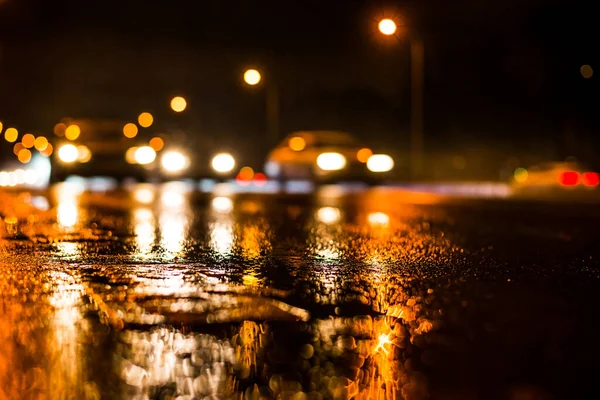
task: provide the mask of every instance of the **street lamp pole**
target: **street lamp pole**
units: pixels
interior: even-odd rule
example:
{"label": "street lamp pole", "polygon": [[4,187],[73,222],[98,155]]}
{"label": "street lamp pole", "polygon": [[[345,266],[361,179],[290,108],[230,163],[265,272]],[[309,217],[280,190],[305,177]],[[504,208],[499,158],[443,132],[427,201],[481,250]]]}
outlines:
{"label": "street lamp pole", "polygon": [[[412,178],[421,177],[423,166],[423,155],[424,139],[423,128],[424,114],[423,110],[424,106],[424,47],[423,40],[419,37],[415,35],[411,35],[410,40],[410,68],[411,90],[411,106],[410,128],[411,132],[410,149],[410,170]],[[386,36],[394,36],[397,30],[397,25],[392,19],[384,19],[379,22],[379,31]]]}

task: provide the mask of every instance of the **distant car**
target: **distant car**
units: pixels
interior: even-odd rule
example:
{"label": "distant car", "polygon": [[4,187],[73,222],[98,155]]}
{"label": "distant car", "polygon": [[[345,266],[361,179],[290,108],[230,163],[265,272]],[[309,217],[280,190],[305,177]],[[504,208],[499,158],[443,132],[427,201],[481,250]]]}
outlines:
{"label": "distant car", "polygon": [[516,193],[567,193],[575,191],[588,190],[593,190],[597,188],[600,183],[600,177],[598,173],[587,169],[575,162],[549,162],[528,168],[519,168],[515,171],[512,184]]}
{"label": "distant car", "polygon": [[388,177],[394,166],[394,160],[388,154],[374,154],[370,148],[364,146],[348,133],[337,131],[298,131],[289,135],[273,150],[268,154],[265,169],[267,176],[271,179],[276,179],[281,181],[292,180],[312,180],[318,182],[327,182],[344,180],[349,181],[361,181],[373,183],[383,180]]}

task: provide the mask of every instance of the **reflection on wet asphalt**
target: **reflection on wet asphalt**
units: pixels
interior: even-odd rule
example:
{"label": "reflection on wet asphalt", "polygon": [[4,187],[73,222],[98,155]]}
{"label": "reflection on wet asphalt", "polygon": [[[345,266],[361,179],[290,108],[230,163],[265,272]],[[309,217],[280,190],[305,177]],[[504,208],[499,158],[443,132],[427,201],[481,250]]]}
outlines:
{"label": "reflection on wet asphalt", "polygon": [[0,284],[1,308],[0,398],[93,399],[194,399],[222,397],[311,399],[380,398],[506,399],[595,398],[599,329],[596,323],[600,212],[593,207],[573,207],[495,201],[451,200],[431,195],[412,195],[387,189],[348,194],[335,187],[326,187],[312,195],[207,194],[192,192],[181,186],[140,186],[131,192],[84,193],[64,184],[47,193],[49,210],[29,215],[24,222],[4,214],[5,239],[1,241]]}

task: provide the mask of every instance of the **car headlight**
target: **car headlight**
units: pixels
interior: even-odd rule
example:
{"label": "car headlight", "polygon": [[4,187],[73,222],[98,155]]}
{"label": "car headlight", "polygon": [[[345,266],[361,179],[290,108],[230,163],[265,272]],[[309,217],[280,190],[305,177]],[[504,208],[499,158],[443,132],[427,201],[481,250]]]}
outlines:
{"label": "car headlight", "polygon": [[57,153],[60,160],[65,163],[71,163],[75,162],[78,158],[79,154],[79,152],[76,146],[72,144],[65,144],[58,149],[58,153]]}
{"label": "car headlight", "polygon": [[141,146],[136,149],[134,155],[135,160],[138,164],[145,165],[152,163],[156,157],[156,153],[154,149],[149,146]]}
{"label": "car headlight", "polygon": [[187,157],[182,153],[178,151],[169,151],[164,154],[161,159],[161,165],[165,171],[174,173],[182,171],[188,167],[189,161]]}
{"label": "car headlight", "polygon": [[334,152],[324,153],[320,154],[317,158],[317,165],[321,170],[326,171],[337,171],[343,169],[346,165],[346,158],[342,154]]}
{"label": "car headlight", "polygon": [[390,155],[384,154],[377,154],[370,156],[367,162],[367,168],[372,172],[387,172],[393,169],[394,165],[394,161]]}
{"label": "car headlight", "polygon": [[227,153],[220,153],[214,156],[211,163],[212,167],[216,172],[221,173],[227,173],[232,171],[235,167],[235,159],[231,154]]}

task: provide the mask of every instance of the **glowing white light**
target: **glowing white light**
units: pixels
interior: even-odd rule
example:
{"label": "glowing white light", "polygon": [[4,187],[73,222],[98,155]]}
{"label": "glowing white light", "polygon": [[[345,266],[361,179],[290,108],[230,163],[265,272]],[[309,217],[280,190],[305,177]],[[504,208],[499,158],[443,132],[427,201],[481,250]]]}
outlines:
{"label": "glowing white light", "polygon": [[61,146],[58,151],[58,156],[60,160],[66,163],[71,163],[76,161],[79,155],[79,152],[76,146],[72,144],[66,144],[62,146]]}
{"label": "glowing white light", "polygon": [[232,171],[235,167],[235,161],[234,157],[230,154],[226,153],[220,153],[215,156],[212,160],[212,168],[217,172],[222,173],[226,173]]}
{"label": "glowing white light", "polygon": [[379,26],[378,26],[381,33],[385,35],[392,35],[396,32],[397,28],[396,24],[393,20],[389,19],[384,19],[379,22]]}
{"label": "glowing white light", "polygon": [[222,213],[228,213],[232,211],[233,209],[233,203],[231,199],[226,197],[217,197],[212,200],[212,206],[215,211]]}
{"label": "glowing white light", "polygon": [[382,212],[373,212],[375,213],[370,213],[368,216],[368,222],[373,226],[385,226],[389,225],[390,219],[390,217],[386,214]]}
{"label": "glowing white light", "polygon": [[37,171],[33,170],[28,170],[26,171],[25,172],[25,183],[32,185],[36,183],[38,178],[38,176]]}
{"label": "glowing white light", "polygon": [[146,165],[151,163],[155,160],[156,156],[156,151],[152,147],[148,146],[142,146],[137,148],[134,155],[135,161],[139,164]]}
{"label": "glowing white light", "polygon": [[169,151],[162,156],[161,161],[162,167],[168,172],[179,172],[185,169],[188,165],[188,160],[186,156],[180,152],[176,151]]}
{"label": "glowing white light", "polygon": [[346,158],[342,154],[334,152],[330,152],[328,153],[324,153],[320,154],[317,158],[317,164],[319,168],[325,171],[335,171],[343,169],[346,165]]}
{"label": "glowing white light", "polygon": [[137,188],[134,193],[135,200],[140,203],[145,204],[151,204],[154,199],[154,193],[151,189],[145,188]]}
{"label": "glowing white light", "polygon": [[167,191],[162,194],[161,198],[162,204],[168,207],[181,207],[184,203],[184,194],[176,191]]}
{"label": "glowing white light", "polygon": [[389,155],[383,154],[375,154],[370,157],[367,162],[367,167],[370,171],[375,172],[387,172],[393,169],[394,165],[394,160]]}
{"label": "glowing white light", "polygon": [[340,220],[341,214],[339,209],[334,207],[321,207],[317,212],[317,219],[321,222],[327,224],[332,224],[337,222]]}
{"label": "glowing white light", "polygon": [[73,227],[77,223],[78,217],[78,211],[76,203],[61,203],[58,207],[57,217],[59,224],[65,227]]}

